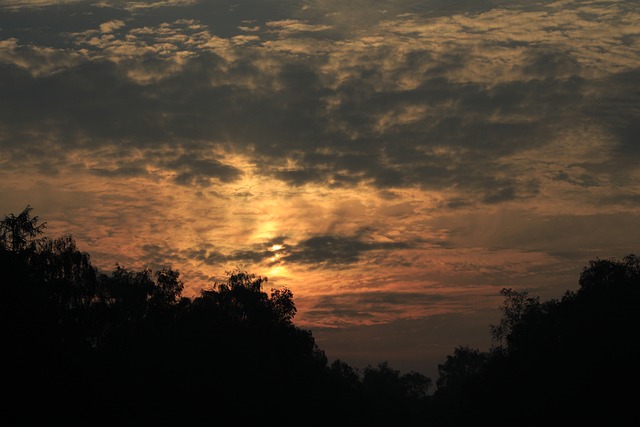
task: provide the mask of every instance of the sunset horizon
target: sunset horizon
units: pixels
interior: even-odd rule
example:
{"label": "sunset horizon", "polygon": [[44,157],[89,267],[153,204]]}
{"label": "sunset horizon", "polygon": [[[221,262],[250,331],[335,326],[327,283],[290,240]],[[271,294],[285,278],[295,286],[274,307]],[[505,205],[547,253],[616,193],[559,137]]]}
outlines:
{"label": "sunset horizon", "polygon": [[487,350],[491,344],[489,325],[499,320],[503,288],[526,291],[547,301],[577,288],[580,274],[590,260],[620,258],[639,251],[640,221],[640,11],[634,1],[520,1],[316,0],[148,0],[4,0],[0,8],[0,216],[19,213],[28,205],[47,226],[46,235],[53,238],[70,234],[99,270],[109,274],[117,264],[133,270],[175,268],[185,284],[184,295],[194,297],[236,269],[269,278],[264,288],[290,288],[297,308],[295,324],[311,331],[328,356],[362,367],[385,361],[399,370],[421,372],[435,379],[438,364],[460,344]]}

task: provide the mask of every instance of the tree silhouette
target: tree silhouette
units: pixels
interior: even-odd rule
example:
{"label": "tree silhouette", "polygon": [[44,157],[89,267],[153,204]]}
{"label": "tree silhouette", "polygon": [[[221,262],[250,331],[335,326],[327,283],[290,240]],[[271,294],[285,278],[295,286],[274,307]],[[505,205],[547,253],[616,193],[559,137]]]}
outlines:
{"label": "tree silhouette", "polygon": [[467,346],[459,346],[454,349],[454,354],[447,357],[443,364],[438,365],[438,373],[437,388],[444,389],[450,392],[460,390],[469,380],[474,378],[481,372],[487,361],[488,355],[485,353]]}
{"label": "tree silhouette", "polygon": [[620,260],[592,260],[580,275],[578,291],[567,291],[561,299],[543,302],[527,293],[503,289],[504,302],[501,308],[503,315],[499,324],[490,326],[495,345],[489,352],[483,353],[460,347],[441,365],[436,398],[437,425],[467,425],[472,422],[489,421],[494,425],[516,425],[536,426],[547,422],[595,425],[637,425],[640,421],[637,412],[631,409],[638,394],[627,390],[640,379],[640,371],[637,361],[640,357],[640,340],[637,334],[638,321],[636,303],[640,294],[640,263],[638,257],[632,254]]}
{"label": "tree silhouette", "polygon": [[[262,290],[269,279],[240,270],[227,272],[227,279],[191,298],[182,297],[184,286],[177,269],[133,271],[117,264],[110,274],[96,272],[88,253],[80,251],[72,237],[42,238],[44,227],[28,206],[19,216],[7,215],[0,223],[0,290],[0,331],[4,339],[3,355],[5,363],[3,417],[10,424],[60,421],[107,426],[128,424],[198,424],[230,419],[241,425],[266,424],[320,426],[338,422],[351,425],[381,426],[396,425],[466,426],[472,424],[535,426],[543,424],[640,425],[635,406],[638,395],[633,388],[640,380],[640,344],[636,306],[640,296],[640,258],[632,254],[620,260],[593,260],[582,270],[577,291],[567,291],[560,300],[542,301],[524,291],[503,288],[502,319],[489,328],[494,345],[486,352],[460,345],[440,366],[436,392],[430,397],[431,379],[416,372],[402,374],[385,362],[358,370],[339,360],[330,363],[310,332],[294,325],[296,310],[292,292],[286,288]],[[26,402],[38,410],[23,411]]]}
{"label": "tree silhouette", "polygon": [[366,404],[366,425],[393,425],[400,422],[404,425],[422,425],[424,421],[423,405],[426,400],[431,383],[431,379],[417,372],[410,372],[402,375],[399,371],[391,368],[386,361],[374,366],[370,365],[364,368],[362,378],[362,387]]}
{"label": "tree silhouette", "polygon": [[37,240],[37,236],[41,235],[46,227],[46,223],[38,224],[38,216],[31,217],[32,208],[29,204],[21,213],[16,216],[13,214],[6,215],[0,222],[0,245],[6,250],[16,252],[33,247]]}
{"label": "tree silhouette", "polygon": [[[29,207],[20,215],[7,215],[2,222],[0,257],[3,297],[0,323],[6,346],[6,364],[12,368],[4,385],[11,392],[5,406],[5,419],[22,423],[61,420],[98,425],[164,423],[194,424],[231,416],[240,425],[253,425],[267,421],[285,425],[325,425],[339,418],[357,423],[367,419],[367,425],[383,425],[381,421],[415,421],[424,405],[431,380],[417,373],[401,375],[385,363],[361,372],[338,360],[329,366],[325,353],[317,346],[311,332],[297,327],[293,322],[297,310],[291,290],[285,288],[262,290],[269,279],[239,270],[227,272],[227,279],[191,298],[182,297],[184,286],[176,269],[132,271],[117,263],[111,273],[97,273],[88,254],[79,250],[71,235],[54,239],[40,237],[44,229]],[[17,411],[25,400],[40,408],[30,412]]]}

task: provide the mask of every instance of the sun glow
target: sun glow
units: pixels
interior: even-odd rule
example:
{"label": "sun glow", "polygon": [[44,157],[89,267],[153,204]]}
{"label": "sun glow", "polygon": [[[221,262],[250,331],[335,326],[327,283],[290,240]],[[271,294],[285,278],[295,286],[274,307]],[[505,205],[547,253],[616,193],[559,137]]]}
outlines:
{"label": "sun glow", "polygon": [[288,269],[283,265],[276,265],[269,269],[267,273],[267,277],[290,277],[290,275]]}

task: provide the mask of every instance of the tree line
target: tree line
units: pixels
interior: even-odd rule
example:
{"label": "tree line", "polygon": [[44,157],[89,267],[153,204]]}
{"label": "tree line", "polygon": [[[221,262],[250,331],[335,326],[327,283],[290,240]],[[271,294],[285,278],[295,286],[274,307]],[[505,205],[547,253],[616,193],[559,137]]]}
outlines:
{"label": "tree line", "polygon": [[636,306],[640,287],[640,258],[631,254],[620,260],[593,260],[581,272],[578,291],[567,291],[560,300],[543,301],[526,293],[503,288],[502,318],[497,325],[489,325],[494,345],[485,352],[461,344],[439,365],[437,382],[417,372],[402,373],[385,362],[359,370],[338,359],[330,363],[310,332],[294,325],[296,309],[292,292],[286,288],[266,290],[268,278],[239,270],[228,272],[226,280],[200,292],[197,297],[185,298],[179,272],[172,269],[132,271],[118,264],[108,275],[93,268],[89,254],[78,249],[73,237],[44,238],[45,227],[28,205],[19,215],[8,214],[0,222],[0,274],[5,396],[2,417],[13,424],[58,420],[73,424],[101,425],[231,423],[246,426],[266,424],[317,426],[331,424],[361,426],[393,426],[540,425],[555,421],[592,424],[596,421],[611,425],[639,425],[634,405],[639,393],[628,388],[638,383],[640,347]]}

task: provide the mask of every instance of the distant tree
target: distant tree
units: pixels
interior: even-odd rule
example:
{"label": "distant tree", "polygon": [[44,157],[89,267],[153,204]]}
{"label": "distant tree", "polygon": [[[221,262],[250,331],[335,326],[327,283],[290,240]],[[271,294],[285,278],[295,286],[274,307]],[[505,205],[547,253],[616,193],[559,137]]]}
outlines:
{"label": "distant tree", "polygon": [[438,373],[437,386],[440,391],[444,389],[450,392],[453,390],[458,390],[466,385],[468,381],[477,377],[484,369],[489,358],[489,354],[467,346],[459,346],[454,349],[454,354],[446,357],[446,361],[442,364],[438,364]]}
{"label": "distant tree", "polygon": [[91,303],[97,295],[96,271],[92,265],[90,255],[85,252],[79,250],[72,236],[67,235],[54,239],[44,238],[40,240],[36,255],[32,259],[32,269],[41,272],[43,282],[48,283],[49,290],[53,291],[54,286],[64,286],[71,295],[60,295],[60,299],[66,299],[71,306],[85,306]]}
{"label": "distant tree", "polygon": [[368,366],[364,368],[363,375],[363,385],[366,391],[373,395],[378,396],[382,399],[386,400],[390,398],[394,398],[406,394],[400,377],[400,371],[391,368],[387,361],[379,363],[377,366]]}
{"label": "distant tree", "polygon": [[180,279],[180,273],[170,268],[163,268],[155,273],[155,285],[151,297],[152,304],[163,307],[171,306],[179,302],[184,288],[184,284]]}
{"label": "distant tree", "polygon": [[490,325],[494,346],[490,352],[483,354],[464,347],[458,348],[439,369],[436,426],[458,426],[486,422],[496,426],[536,426],[547,423],[552,419],[559,424],[616,425],[638,425],[640,418],[632,408],[638,393],[623,391],[640,381],[640,340],[637,333],[637,302],[640,298],[640,261],[636,255],[629,255],[620,260],[591,260],[581,273],[578,291],[567,291],[560,300],[541,301],[525,292],[503,289],[502,317],[498,325]]}
{"label": "distant tree", "polygon": [[426,401],[431,384],[431,379],[419,373],[413,372],[402,374],[397,370],[391,368],[386,361],[374,366],[370,365],[364,368],[362,375],[362,387],[367,404],[368,420],[368,425],[388,425],[401,422],[405,426],[423,422],[421,410]]}
{"label": "distant tree", "polygon": [[515,329],[522,324],[534,313],[540,310],[540,302],[538,297],[530,297],[527,291],[518,292],[508,288],[504,288],[499,292],[504,298],[503,304],[500,308],[502,315],[499,325],[490,325],[491,332],[494,342],[508,346],[511,340]]}
{"label": "distant tree", "polygon": [[583,294],[597,293],[598,294],[614,292],[617,293],[623,293],[626,288],[637,287],[640,280],[640,257],[634,254],[629,254],[621,260],[610,259],[606,260],[598,259],[590,261],[588,265],[583,270],[580,276],[579,283],[580,287],[579,292]]}
{"label": "distant tree", "polygon": [[268,282],[268,278],[237,269],[233,271],[227,272],[227,281],[220,283],[216,282],[211,289],[204,290],[199,298],[205,300],[209,299],[220,309],[225,311],[227,318],[249,323],[265,325],[275,323],[291,325],[297,310],[293,298],[293,293],[287,288],[278,289],[272,288],[269,296],[262,288],[264,283]]}
{"label": "distant tree", "polygon": [[18,215],[11,214],[7,215],[0,222],[0,244],[4,249],[16,252],[32,248],[37,240],[37,236],[41,235],[46,227],[46,223],[38,224],[38,216],[31,217],[31,211],[33,210],[29,204],[27,207]]}
{"label": "distant tree", "polygon": [[351,366],[340,359],[337,359],[331,363],[329,370],[331,377],[340,387],[348,390],[355,391],[360,385],[360,377],[358,371]]}
{"label": "distant tree", "polygon": [[276,321],[287,324],[291,324],[297,311],[293,298],[293,292],[287,288],[279,289],[272,288],[269,300],[270,301],[271,309],[275,316]]}
{"label": "distant tree", "polygon": [[416,400],[422,400],[428,397],[432,384],[432,379],[418,372],[411,371],[401,375],[400,380],[404,389],[404,395],[407,399]]}
{"label": "distant tree", "polygon": [[140,271],[131,271],[124,267],[117,264],[111,275],[103,274],[99,277],[104,300],[112,310],[118,313],[117,318],[126,324],[130,322],[142,321],[147,313],[149,301],[153,295],[156,288],[153,278],[153,272],[149,269],[144,269]]}

